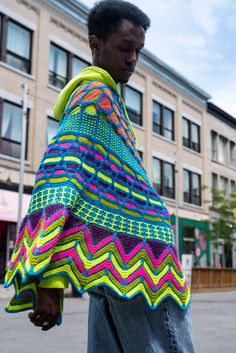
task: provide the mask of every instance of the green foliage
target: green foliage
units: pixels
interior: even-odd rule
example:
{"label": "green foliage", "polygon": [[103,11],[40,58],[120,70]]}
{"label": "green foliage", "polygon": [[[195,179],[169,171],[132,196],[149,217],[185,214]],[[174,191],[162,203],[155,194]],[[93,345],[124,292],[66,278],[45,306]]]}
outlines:
{"label": "green foliage", "polygon": [[211,189],[212,201],[205,201],[205,203],[210,203],[211,210],[211,214],[215,214],[215,216],[211,218],[208,222],[210,223],[210,228],[207,232],[207,236],[209,240],[216,240],[215,245],[219,239],[224,240],[225,246],[229,248],[232,247],[233,235],[236,231],[236,221],[235,217],[236,209],[236,188],[230,196],[226,195],[224,190]]}

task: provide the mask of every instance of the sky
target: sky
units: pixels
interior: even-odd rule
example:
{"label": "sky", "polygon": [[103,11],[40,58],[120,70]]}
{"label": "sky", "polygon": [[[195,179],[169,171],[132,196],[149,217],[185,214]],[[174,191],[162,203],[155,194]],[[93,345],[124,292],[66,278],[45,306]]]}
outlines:
{"label": "sky", "polygon": [[[232,115],[236,118],[236,0],[231,0],[128,0],[142,9],[151,18],[151,27],[147,30],[145,47],[188,79],[212,96],[212,102],[228,113]],[[93,0],[80,0],[90,8],[96,1]]]}

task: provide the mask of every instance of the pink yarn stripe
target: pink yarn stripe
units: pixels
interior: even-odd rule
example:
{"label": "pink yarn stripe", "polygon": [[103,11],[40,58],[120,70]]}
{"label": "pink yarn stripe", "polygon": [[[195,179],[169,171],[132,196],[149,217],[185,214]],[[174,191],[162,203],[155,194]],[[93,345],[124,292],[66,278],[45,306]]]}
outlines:
{"label": "pink yarn stripe", "polygon": [[32,228],[30,223],[29,221],[26,227],[25,226],[25,231],[27,231],[27,229],[30,236],[31,241],[33,239],[34,239],[38,232],[40,228],[41,224],[40,220],[34,230]]}
{"label": "pink yarn stripe", "polygon": [[75,248],[64,251],[60,251],[62,252],[53,255],[52,257],[52,261],[55,261],[67,258],[72,258],[77,267],[82,274],[84,274],[86,271],[81,261],[78,256],[77,252]]}
{"label": "pink yarn stripe", "polygon": [[24,237],[27,227],[27,222],[24,227],[23,227],[21,231],[18,235],[16,239],[15,246],[16,248],[22,240],[23,236]]}
{"label": "pink yarn stripe", "polygon": [[10,267],[13,268],[16,266],[21,256],[23,255],[24,259],[26,254],[26,249],[23,243],[22,245],[19,253],[14,261],[11,260],[10,263]]}
{"label": "pink yarn stripe", "polygon": [[36,180],[45,175],[44,174],[43,172],[42,172],[38,174],[37,175]]}
{"label": "pink yarn stripe", "polygon": [[66,171],[62,169],[60,170],[58,170],[54,172],[55,175],[66,174]]}
{"label": "pink yarn stripe", "polygon": [[181,269],[182,271],[181,266],[176,256],[175,257],[175,253],[172,251],[171,250],[171,255],[177,267],[181,272]]}
{"label": "pink yarn stripe", "polygon": [[143,246],[143,244],[141,243],[139,244],[128,254],[125,253],[121,244],[117,237],[115,240],[115,244],[123,261],[126,263],[127,263],[138,253],[139,253]]}
{"label": "pink yarn stripe", "polygon": [[44,219],[43,230],[49,227],[52,223],[56,223],[60,217],[61,218],[63,216],[68,216],[68,211],[66,209],[62,208],[61,210],[57,211],[58,212],[48,218],[48,220],[45,220],[46,213],[44,213]]}
{"label": "pink yarn stripe", "polygon": [[121,283],[122,283],[122,278],[116,270],[109,259],[107,259],[102,263],[94,267],[88,271],[89,276],[90,275],[98,272],[105,269],[109,269],[110,271],[117,280]]}
{"label": "pink yarn stripe", "polygon": [[85,241],[88,249],[91,254],[93,254],[97,252],[99,250],[104,247],[109,243],[112,241],[113,235],[107,237],[100,242],[98,243],[100,244],[94,245],[92,244],[90,236],[90,233],[87,227],[84,231]]}
{"label": "pink yarn stripe", "polygon": [[127,276],[126,283],[127,284],[129,284],[130,283],[138,277],[142,276],[146,281],[151,289],[154,290],[155,287],[154,284],[149,276],[143,267],[140,268],[134,273],[128,277]]}
{"label": "pink yarn stripe", "polygon": [[62,148],[67,148],[73,145],[72,144],[71,142],[66,142],[68,143],[61,143],[60,146]]}
{"label": "pink yarn stripe", "polygon": [[157,289],[161,288],[161,287],[165,282],[170,281],[171,281],[180,292],[182,291],[182,287],[181,286],[176,280],[172,274],[172,273],[168,271],[168,273],[160,280],[158,284]]}
{"label": "pink yarn stripe", "polygon": [[169,251],[168,247],[165,249],[161,255],[158,260],[155,259],[149,246],[147,244],[146,248],[145,248],[148,255],[152,262],[154,267],[157,268],[159,268],[161,264],[169,253]]}
{"label": "pink yarn stripe", "polygon": [[104,157],[97,153],[96,152],[95,156],[97,159],[103,161],[104,159]]}
{"label": "pink yarn stripe", "polygon": [[40,254],[40,255],[46,252],[56,245],[57,244],[60,237],[60,231],[58,231],[57,236],[56,236],[49,242],[39,248],[36,248],[37,251],[38,249],[38,254]]}
{"label": "pink yarn stripe", "polygon": [[67,231],[63,230],[61,233],[60,239],[61,239],[72,234],[76,234],[80,232],[83,229],[84,225],[83,223],[82,225],[81,225],[77,227],[75,227],[71,229],[65,230]]}

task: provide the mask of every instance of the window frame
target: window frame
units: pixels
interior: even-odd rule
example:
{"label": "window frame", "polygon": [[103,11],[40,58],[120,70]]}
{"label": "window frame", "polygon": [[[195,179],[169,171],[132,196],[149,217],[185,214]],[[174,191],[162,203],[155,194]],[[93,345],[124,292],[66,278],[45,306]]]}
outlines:
{"label": "window frame", "polygon": [[[123,89],[122,90],[122,94],[124,101],[125,105],[130,121],[135,124],[139,126],[143,126],[143,93],[129,85],[125,85]],[[140,115],[137,115],[136,112],[133,111],[132,108],[129,107],[126,101],[126,89],[128,88],[138,93],[140,97]],[[139,117],[139,122],[133,121],[131,117],[132,117],[132,114],[134,114]],[[130,114],[131,111],[131,116]]]}
{"label": "window frame", "polygon": [[[2,129],[3,113],[3,107],[4,103],[7,103],[15,106],[19,108],[23,109],[22,106],[16,103],[0,97],[0,133]],[[28,153],[28,145],[29,129],[29,125],[30,109],[27,109],[26,124],[26,136],[25,155],[25,161],[27,161]],[[21,146],[22,142],[20,142],[4,138],[0,136],[0,142],[3,140]],[[5,155],[11,158],[12,158],[20,159],[21,157],[22,156],[16,157],[9,154],[5,154],[0,151],[0,154]],[[22,118],[23,116],[23,111],[22,113]]]}
{"label": "window frame", "polygon": [[235,167],[235,157],[236,149],[235,142],[231,140],[229,142],[229,163],[231,167]]}
{"label": "window frame", "polygon": [[49,120],[54,121],[58,123],[58,129],[59,127],[59,121],[53,117],[49,115],[47,115],[47,123],[46,138],[46,145],[47,145],[50,143],[50,139],[47,137],[49,137],[48,134],[48,122]]}
{"label": "window frame", "polygon": [[[211,130],[211,156],[212,160],[217,161],[218,157],[218,152],[217,139],[218,133],[213,130]],[[215,147],[214,145],[215,143]]]}
{"label": "window frame", "polygon": [[[188,139],[186,139],[183,135],[183,128],[182,131],[182,142],[183,146],[188,148],[198,153],[201,153],[201,146],[200,129],[200,125],[197,124],[188,119],[184,116],[182,116],[182,125],[184,121],[186,121],[188,125]],[[192,128],[193,126],[197,127],[197,129],[198,143],[193,142],[192,137]],[[194,144],[198,145],[197,146],[195,149]]]}
{"label": "window frame", "polygon": [[[16,21],[3,13],[0,13],[1,21],[1,25],[0,46],[0,61],[4,62],[5,63],[9,66],[14,68],[15,69],[26,73],[30,75],[32,74],[32,63],[33,41],[33,31],[25,26],[21,23]],[[30,40],[29,47],[30,45],[29,54],[29,59],[24,58],[17,54],[8,50],[7,49],[7,41],[8,27],[9,21],[29,32],[30,36]],[[20,69],[14,66],[7,63],[7,54],[8,52],[13,56],[25,62],[27,61],[28,66],[28,70],[26,71]]]}
{"label": "window frame", "polygon": [[[184,168],[183,171],[183,173],[188,173],[189,185],[188,200],[187,200],[184,189],[185,187],[185,185],[183,183],[183,200],[186,203],[195,205],[201,207],[202,205],[202,200],[201,183],[202,183],[201,179],[201,175]],[[194,198],[195,198],[193,190],[193,176],[194,176],[196,175],[199,181],[199,188],[200,192],[199,199],[199,203],[194,202]],[[184,183],[185,177],[183,174],[183,182]]]}
{"label": "window frame", "polygon": [[[171,141],[175,141],[175,125],[174,112],[173,110],[157,101],[158,100],[153,99],[152,102],[152,131],[157,134],[162,136]],[[172,124],[172,129],[166,129],[164,125],[164,111],[166,110],[170,112],[171,112],[172,118],[171,120]],[[154,123],[154,104],[158,105],[160,108],[160,124],[158,124]],[[165,132],[166,130],[170,132],[172,136],[171,139],[169,137],[165,136]],[[156,131],[155,130],[154,126],[158,126],[160,130],[160,133]]]}
{"label": "window frame", "polygon": [[50,63],[51,57],[49,57],[48,79],[49,84],[54,87],[56,87],[60,89],[64,87],[73,77],[72,76],[72,69],[73,59],[75,58],[83,62],[89,66],[90,64],[85,60],[81,58],[69,51],[63,48],[59,45],[52,41],[50,41],[50,54],[48,55],[51,55],[51,46],[53,46],[66,53],[66,70],[65,85],[62,87],[55,85],[51,82],[50,81],[50,77],[51,73],[54,73],[54,71],[51,71],[50,68]]}
{"label": "window frame", "polygon": [[[160,163],[160,191],[154,184],[154,179],[152,184],[154,188],[159,195],[162,196],[166,197],[170,199],[175,199],[176,197],[176,193],[175,186],[176,188],[175,181],[175,165],[169,162],[162,160],[161,159],[154,156],[153,157],[153,161],[156,160]],[[164,171],[165,165],[170,165],[172,169],[172,181],[173,183],[172,194],[170,197],[170,194],[166,193],[164,181]],[[153,169],[153,173],[154,175],[154,171]]]}

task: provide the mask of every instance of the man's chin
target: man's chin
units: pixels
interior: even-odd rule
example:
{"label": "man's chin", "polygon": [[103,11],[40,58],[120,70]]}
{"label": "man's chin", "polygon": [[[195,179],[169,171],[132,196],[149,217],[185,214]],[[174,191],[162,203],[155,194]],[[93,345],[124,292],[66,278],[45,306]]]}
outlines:
{"label": "man's chin", "polygon": [[119,78],[118,82],[122,84],[124,84],[128,83],[130,77],[125,77],[127,78],[122,77],[124,78]]}

